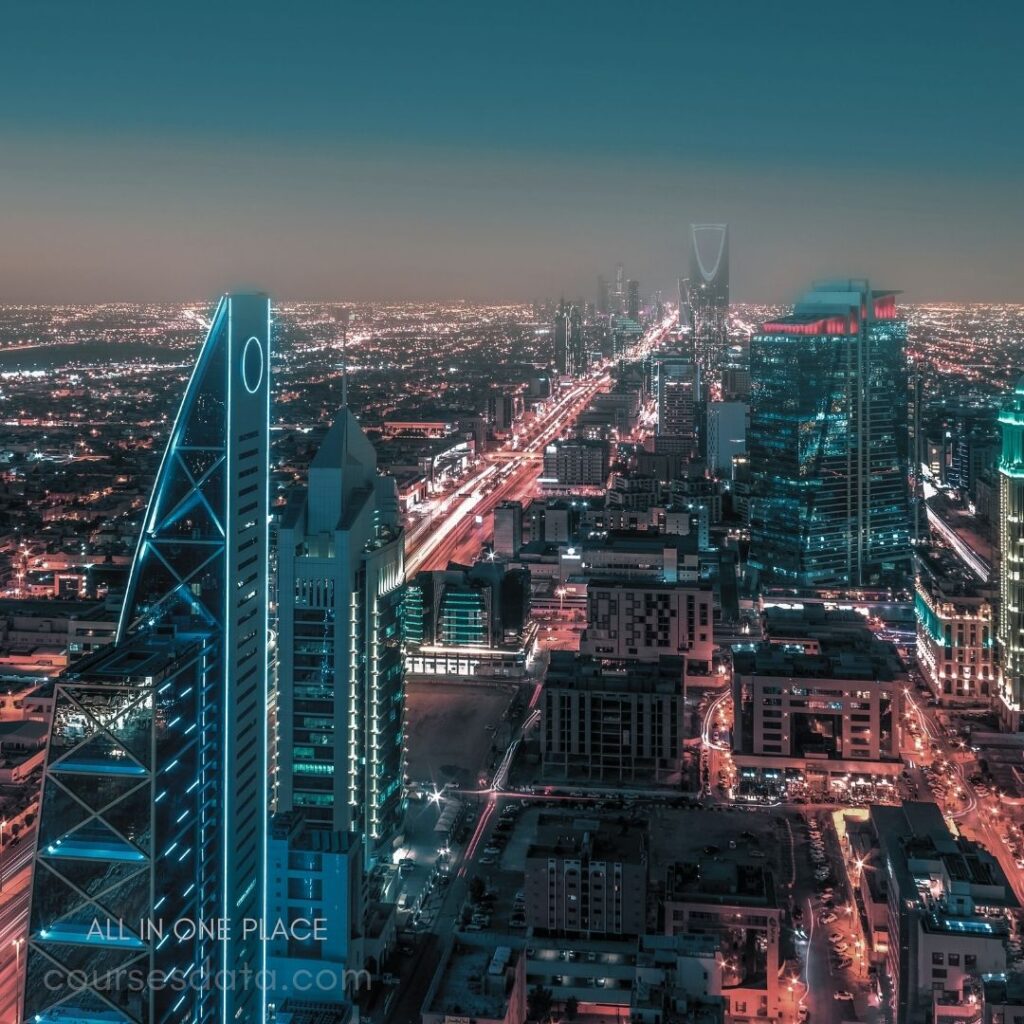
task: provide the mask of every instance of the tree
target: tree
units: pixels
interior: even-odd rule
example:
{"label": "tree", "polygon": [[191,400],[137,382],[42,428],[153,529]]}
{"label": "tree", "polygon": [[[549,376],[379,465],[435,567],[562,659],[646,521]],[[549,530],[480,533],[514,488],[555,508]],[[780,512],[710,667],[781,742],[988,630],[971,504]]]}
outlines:
{"label": "tree", "polygon": [[475,903],[480,901],[484,896],[486,889],[484,881],[480,876],[474,875],[469,882],[468,891],[471,900]]}
{"label": "tree", "polygon": [[528,1016],[531,1020],[543,1022],[549,1019],[553,1001],[552,992],[538,983],[528,994],[527,1001]]}
{"label": "tree", "polygon": [[570,1021],[575,1020],[578,1015],[578,1002],[575,996],[571,996],[564,1002],[564,1017]]}

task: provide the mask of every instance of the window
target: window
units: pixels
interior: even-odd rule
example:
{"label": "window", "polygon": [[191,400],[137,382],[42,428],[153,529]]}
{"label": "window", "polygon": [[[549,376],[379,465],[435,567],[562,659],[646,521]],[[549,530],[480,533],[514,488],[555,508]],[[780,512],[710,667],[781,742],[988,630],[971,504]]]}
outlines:
{"label": "window", "polygon": [[960,954],[950,953],[948,956],[948,962],[949,966],[960,966]]}
{"label": "window", "polygon": [[944,954],[941,952],[932,952],[932,965],[943,965],[945,961],[944,960]]}

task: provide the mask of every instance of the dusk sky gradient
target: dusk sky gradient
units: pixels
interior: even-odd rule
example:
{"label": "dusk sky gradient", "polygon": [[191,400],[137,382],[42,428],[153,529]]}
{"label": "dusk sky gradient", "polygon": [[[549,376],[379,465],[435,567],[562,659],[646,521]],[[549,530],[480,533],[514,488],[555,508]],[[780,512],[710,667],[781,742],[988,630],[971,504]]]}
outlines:
{"label": "dusk sky gradient", "polygon": [[172,301],[205,298],[237,285],[258,285],[282,299],[522,301],[563,294],[594,299],[596,276],[622,261],[644,291],[673,286],[685,267],[688,222],[726,220],[731,226],[733,299],[788,302],[815,276],[866,275],[916,301],[1024,301],[1024,81],[1019,54],[1024,9],[1013,3],[616,2],[382,2],[103,4],[40,1],[6,7],[0,52],[5,94],[0,106],[0,302]]}

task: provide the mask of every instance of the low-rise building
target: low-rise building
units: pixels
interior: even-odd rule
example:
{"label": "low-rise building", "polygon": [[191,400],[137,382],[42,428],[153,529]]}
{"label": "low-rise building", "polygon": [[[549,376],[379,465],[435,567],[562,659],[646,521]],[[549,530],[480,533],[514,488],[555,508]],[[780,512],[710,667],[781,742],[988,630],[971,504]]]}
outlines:
{"label": "low-rise building", "polygon": [[525,975],[525,958],[522,951],[507,945],[471,942],[466,936],[458,935],[450,939],[442,954],[440,965],[428,989],[421,1013],[422,1024],[452,1024],[456,1021],[468,1021],[474,1024],[524,1024],[527,1011]]}
{"label": "low-rise building", "polygon": [[726,1021],[743,1024],[778,1018],[782,1011],[781,951],[782,911],[778,903],[772,873],[763,866],[737,858],[706,856],[695,862],[679,862],[670,866],[666,880],[664,907],[664,930],[667,935],[685,934],[712,937],[721,958],[721,991]]}
{"label": "low-rise building", "polygon": [[692,935],[646,935],[641,937],[637,954],[636,973],[630,1006],[630,1020],[636,1024],[661,1024],[665,1020],[698,1021],[708,1024],[724,1020],[725,1001],[722,996],[722,986],[724,959],[718,937],[712,934]]}
{"label": "low-rise building", "polygon": [[677,782],[682,766],[685,705],[685,661],[682,657],[666,656],[652,662],[607,661],[566,651],[552,651],[544,688],[541,729],[543,777],[618,782]]}
{"label": "low-rise building", "polygon": [[916,551],[918,569],[915,586],[915,608],[917,627],[917,657],[932,692],[942,705],[989,704],[995,692],[995,629],[993,605],[989,592],[978,585],[976,577],[950,553],[938,548],[921,548]]}
{"label": "low-rise building", "polygon": [[648,867],[646,836],[641,827],[618,827],[598,820],[572,819],[560,816],[544,816],[539,823],[536,838],[527,851],[525,865],[525,891],[527,926],[546,934],[592,937],[607,936],[637,936],[645,932]]}
{"label": "low-rise building", "polygon": [[815,654],[766,642],[733,653],[733,760],[739,775],[739,794],[754,797],[833,795],[859,801],[895,794],[895,783],[901,771],[900,726],[905,675],[895,651],[863,628],[847,637],[820,638]]}
{"label": "low-rise building", "polygon": [[889,914],[889,940],[885,975],[891,988],[891,1005],[895,1020],[911,1022],[933,1009],[935,993],[960,994],[969,979],[1007,971],[1006,943],[1010,934],[1005,914],[1019,911],[1017,899],[997,860],[984,847],[951,832],[937,804],[907,801],[898,807],[872,806],[869,815],[878,841],[878,864],[886,876]]}
{"label": "low-rise building", "polygon": [[445,570],[419,572],[408,584],[405,596],[406,669],[410,674],[472,676],[477,675],[518,677],[525,671],[528,650],[534,628],[529,618],[530,596],[530,573],[523,569],[510,569],[502,561],[483,561],[469,568],[453,565]]}
{"label": "low-rise building", "polygon": [[695,583],[699,577],[698,533],[674,534],[634,530],[610,530],[600,536],[584,541],[579,572],[592,580],[615,579],[648,580],[670,583],[686,582]]}
{"label": "low-rise building", "polygon": [[603,487],[607,480],[609,468],[609,446],[606,441],[581,438],[575,440],[557,441],[546,446],[543,458],[543,479],[564,486],[590,486]]}
{"label": "low-rise building", "polygon": [[591,582],[587,592],[587,626],[581,636],[580,653],[604,659],[656,660],[665,655],[685,657],[689,674],[705,674],[709,669],[714,648],[713,631],[713,594],[710,587],[653,581],[610,579]]}

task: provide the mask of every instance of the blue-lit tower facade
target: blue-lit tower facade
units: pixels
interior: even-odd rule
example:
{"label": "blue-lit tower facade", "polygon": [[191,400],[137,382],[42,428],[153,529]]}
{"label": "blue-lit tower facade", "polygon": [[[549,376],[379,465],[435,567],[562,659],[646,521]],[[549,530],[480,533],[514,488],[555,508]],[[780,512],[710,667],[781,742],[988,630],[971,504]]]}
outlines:
{"label": "blue-lit tower facade", "polygon": [[[390,857],[404,822],[404,540],[394,479],[377,474],[376,453],[347,406],[343,406],[311,462],[306,486],[293,490],[282,516],[278,538],[277,802],[271,846],[272,874],[268,895],[272,918],[326,920],[329,936],[323,943],[270,942],[268,951],[276,982],[276,1001],[295,995],[301,975],[349,979],[387,953],[371,924],[367,900],[367,874],[377,860]],[[340,980],[333,991],[320,993],[320,1001],[343,1002],[348,992]]]}
{"label": "blue-lit tower facade", "polygon": [[307,822],[364,838],[369,859],[389,845],[402,827],[404,762],[404,659],[403,654],[404,534],[400,525],[395,481],[377,473],[376,452],[347,406],[342,408],[310,465],[308,485],[291,497],[282,518],[279,543],[279,721],[278,808],[284,812],[300,812]]}
{"label": "blue-lit tower facade", "polygon": [[[56,681],[53,722],[44,776],[33,884],[25,991],[25,1019],[43,1022],[261,1022],[266,1008],[255,975],[263,968],[265,951],[257,928],[244,925],[264,917],[267,824],[268,446],[271,305],[265,294],[229,295],[220,302],[198,357],[166,446],[142,526],[115,642]],[[187,979],[185,986],[151,984],[154,977]],[[214,983],[221,971],[232,971],[233,985]],[[192,927],[200,922],[223,922],[217,930]]]}
{"label": "blue-lit tower facade", "polygon": [[1003,727],[1017,732],[1021,727],[1021,710],[1024,703],[1024,376],[1001,411],[999,418],[1002,442],[999,465],[1000,505],[1000,540],[999,563],[1000,598],[998,635],[1000,651],[1000,716]]}
{"label": "blue-lit tower facade", "polygon": [[752,403],[749,448],[752,479],[750,566],[768,583],[796,586],[862,585],[896,579],[911,573],[909,525],[906,323],[896,315],[895,292],[872,290],[866,280],[821,281],[797,304],[793,314],[764,324],[751,340]]}

